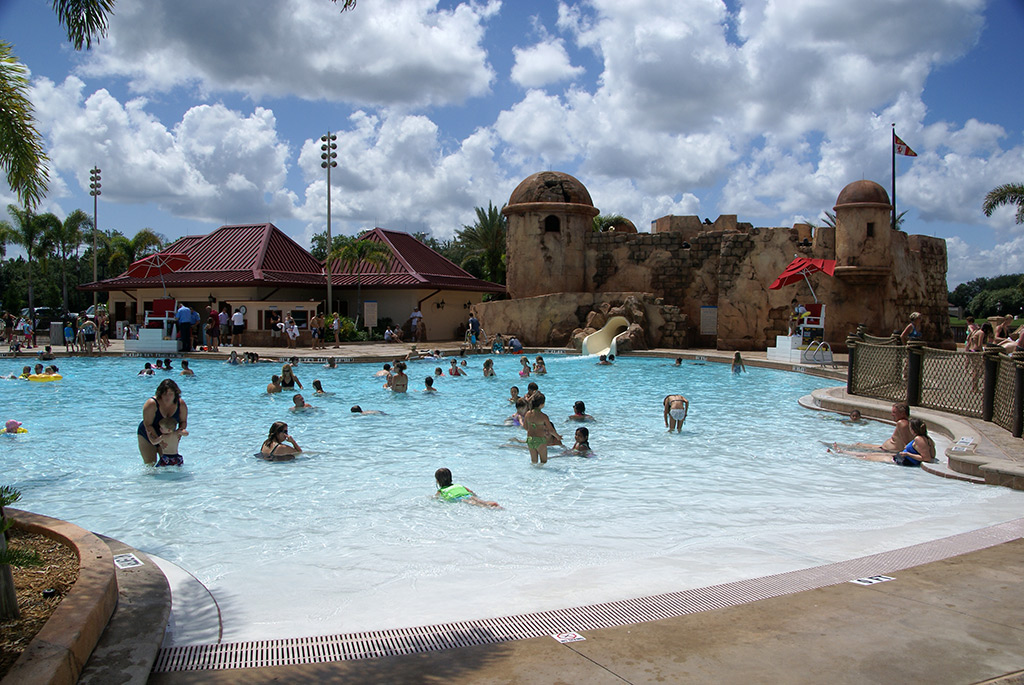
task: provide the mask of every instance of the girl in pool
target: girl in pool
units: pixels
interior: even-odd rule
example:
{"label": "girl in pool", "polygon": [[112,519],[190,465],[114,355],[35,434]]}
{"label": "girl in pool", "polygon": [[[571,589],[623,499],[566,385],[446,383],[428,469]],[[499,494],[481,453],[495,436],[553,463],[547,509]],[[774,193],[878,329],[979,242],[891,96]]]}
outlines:
{"label": "girl in pool", "polygon": [[429,376],[424,378],[425,386],[422,392],[427,393],[435,393],[438,391],[433,386],[433,377]]}
{"label": "girl in pool", "polygon": [[510,397],[508,401],[512,404],[515,405],[520,398],[518,386],[511,386],[510,391]]}
{"label": "girl in pool", "polygon": [[335,393],[325,391],[322,386],[321,381],[317,379],[313,381],[314,395],[319,396],[332,395]]}
{"label": "girl in pool", "polygon": [[144,368],[136,375],[143,376],[149,376],[154,375],[154,371],[152,365],[149,363],[145,363]]}
{"label": "girl in pool", "polygon": [[585,403],[581,400],[575,402],[573,407],[574,409],[574,413],[568,417],[568,420],[577,421],[593,421],[594,417],[586,413]]}
{"label": "girl in pool", "polygon": [[910,418],[910,427],[915,436],[900,452],[892,457],[892,461],[900,466],[915,467],[920,466],[922,462],[936,462],[934,441],[928,435],[926,423],[921,418]]}
{"label": "girl in pool", "polygon": [[232,365],[237,365],[241,363],[238,357],[237,351],[231,350],[229,357],[225,362]]}
{"label": "girl in pool", "polygon": [[518,398],[515,405],[516,413],[509,417],[505,422],[506,425],[516,426],[521,428],[525,426],[524,418],[526,413],[530,407],[530,403],[524,398]]}
{"label": "girl in pool", "polygon": [[435,473],[435,480],[438,487],[434,497],[449,502],[461,501],[478,506],[493,508],[501,508],[497,502],[483,500],[477,497],[475,493],[464,486],[452,483],[452,475],[449,469],[441,467]]}
{"label": "girl in pool", "polygon": [[548,444],[562,444],[562,439],[553,426],[549,418],[542,410],[545,403],[545,396],[539,392],[534,395],[531,404],[531,409],[526,413],[524,420],[527,431],[527,443],[531,456],[531,464],[546,464],[548,459],[547,450]]}
{"label": "girl in pool", "polygon": [[582,456],[589,456],[591,450],[589,444],[589,430],[585,427],[580,427],[575,430],[574,439],[575,441],[571,451],[576,454]]}
{"label": "girl in pool", "polygon": [[535,374],[542,375],[546,374],[546,366],[542,356],[538,355],[536,359],[532,369]]}
{"label": "girl in pool", "polygon": [[183,359],[181,362],[182,370],[179,375],[186,376],[194,376],[194,371],[190,369],[188,364],[188,360]]}
{"label": "girl in pool", "polygon": [[486,359],[483,364],[483,377],[493,377],[496,375],[493,368],[493,359]]}
{"label": "girl in pool", "polygon": [[464,371],[461,371],[458,365],[458,361],[453,357],[450,362],[449,375],[455,377],[465,375]]}
{"label": "girl in pool", "polygon": [[282,388],[286,390],[291,389],[298,385],[299,389],[304,389],[303,386],[299,380],[294,374],[292,369],[292,365],[287,363],[282,366],[281,381]]}
{"label": "girl in pool", "polygon": [[736,351],[732,363],[731,371],[735,374],[742,373],[746,372],[745,366],[743,362],[739,351]]}
{"label": "girl in pool", "polygon": [[269,430],[268,437],[264,442],[256,456],[267,461],[281,461],[292,460],[296,454],[301,453],[301,448],[292,436],[288,435],[288,425],[284,422],[273,422]]}
{"label": "girl in pool", "polygon": [[520,377],[529,377],[531,373],[531,369],[529,361],[527,357],[523,356],[520,360],[522,367],[519,373]]}

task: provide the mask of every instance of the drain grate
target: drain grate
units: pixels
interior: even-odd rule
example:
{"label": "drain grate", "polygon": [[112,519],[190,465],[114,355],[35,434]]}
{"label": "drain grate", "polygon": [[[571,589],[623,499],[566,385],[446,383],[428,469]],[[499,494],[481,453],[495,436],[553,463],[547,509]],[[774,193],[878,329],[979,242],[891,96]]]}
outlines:
{"label": "drain grate", "polygon": [[1024,537],[1024,518],[1005,523],[909,547],[841,562],[742,581],[627,600],[496,618],[408,628],[314,637],[182,646],[161,649],[153,668],[154,673],[181,671],[234,669],[366,659],[411,654],[545,636],[567,630],[584,631],[645,622],[723,608],[837,584],[883,572],[888,573],[979,550]]}

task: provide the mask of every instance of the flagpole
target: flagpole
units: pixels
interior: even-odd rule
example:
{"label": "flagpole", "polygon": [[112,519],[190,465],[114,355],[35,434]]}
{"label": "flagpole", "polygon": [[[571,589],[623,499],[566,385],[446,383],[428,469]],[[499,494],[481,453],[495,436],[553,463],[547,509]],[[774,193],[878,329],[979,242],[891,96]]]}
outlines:
{"label": "flagpole", "polygon": [[896,182],[895,159],[895,123],[892,124],[891,141],[891,172],[892,194],[892,206],[891,227],[894,231],[896,228]]}

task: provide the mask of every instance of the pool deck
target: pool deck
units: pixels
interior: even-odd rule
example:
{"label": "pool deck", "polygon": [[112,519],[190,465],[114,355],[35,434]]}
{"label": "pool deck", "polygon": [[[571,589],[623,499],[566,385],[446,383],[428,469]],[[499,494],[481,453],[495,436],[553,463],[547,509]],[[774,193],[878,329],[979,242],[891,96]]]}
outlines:
{"label": "pool deck", "polygon": [[[582,632],[583,641],[562,644],[549,636],[405,656],[245,669],[185,671],[151,674],[147,681],[157,685],[187,683],[438,683],[457,679],[473,683],[754,683],[998,683],[1024,685],[1024,537],[971,552],[891,572],[893,580],[864,586],[846,582],[713,610],[643,623]],[[361,361],[388,361],[407,353],[408,345],[362,344],[324,350],[249,347],[264,359],[297,356],[302,360],[332,356]],[[977,453],[1024,467],[1024,441],[989,423],[953,416],[977,433]],[[836,385],[845,385],[845,355],[836,355],[840,369],[819,370],[811,366],[768,362],[764,352],[743,352],[747,364],[822,373],[836,378]],[[733,353],[714,350],[650,350],[643,354],[729,363]],[[858,397],[849,399],[881,413],[888,409],[887,403]],[[450,353],[459,350],[457,342],[429,344]],[[230,348],[222,348],[222,354],[194,353],[189,358],[222,358]],[[120,356],[124,346],[116,341],[108,354]],[[145,682],[146,674],[136,671],[133,682]],[[547,348],[530,349],[527,354],[547,353]]]}

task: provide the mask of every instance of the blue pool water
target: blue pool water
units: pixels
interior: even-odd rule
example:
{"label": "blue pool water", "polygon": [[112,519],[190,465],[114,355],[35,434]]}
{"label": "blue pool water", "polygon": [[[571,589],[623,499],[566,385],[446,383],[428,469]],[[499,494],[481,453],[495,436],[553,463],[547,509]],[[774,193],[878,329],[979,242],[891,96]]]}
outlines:
{"label": "blue pool water", "polygon": [[[238,366],[196,359],[194,378],[175,376],[189,405],[189,435],[180,441],[186,467],[156,470],[142,465],[135,440],[142,404],[163,376],[138,378],[141,359],[69,359],[59,361],[65,379],[55,383],[0,380],[0,419],[18,418],[30,432],[0,439],[1,481],[23,491],[22,508],[68,520],[181,565],[209,587],[222,607],[226,640],[313,635],[424,624],[570,606],[738,580],[876,553],[1021,517],[1024,494],[946,480],[917,471],[827,454],[820,440],[882,442],[892,430],[886,425],[846,426],[831,415],[799,408],[798,398],[835,381],[757,368],[735,377],[724,364],[671,366],[667,360],[628,358],[606,368],[587,358],[547,356],[549,375],[534,378],[548,398],[547,412],[568,442],[576,425],[565,422],[578,398],[598,420],[589,425],[594,458],[553,458],[544,468],[531,467],[527,450],[508,443],[523,432],[504,425],[510,384],[525,389],[516,358],[496,358],[497,378],[482,378],[482,357],[470,358],[469,378],[438,378],[436,397],[414,392],[399,396],[380,389],[379,364],[347,364],[334,370],[303,363],[296,372],[315,411],[292,415],[290,394],[270,396],[263,391],[277,364]],[[442,465],[452,469],[456,481],[503,505],[498,511],[433,501],[433,472]],[[308,454],[293,462],[267,463],[252,458],[275,420],[284,420]],[[660,401],[667,393],[683,393],[693,403],[682,434],[666,433]],[[424,376],[447,363],[413,362],[409,390],[422,390]],[[334,396],[315,398],[310,385],[317,377]],[[387,412],[381,416],[353,416],[352,404]],[[0,372],[20,371],[21,362],[0,361]]]}

